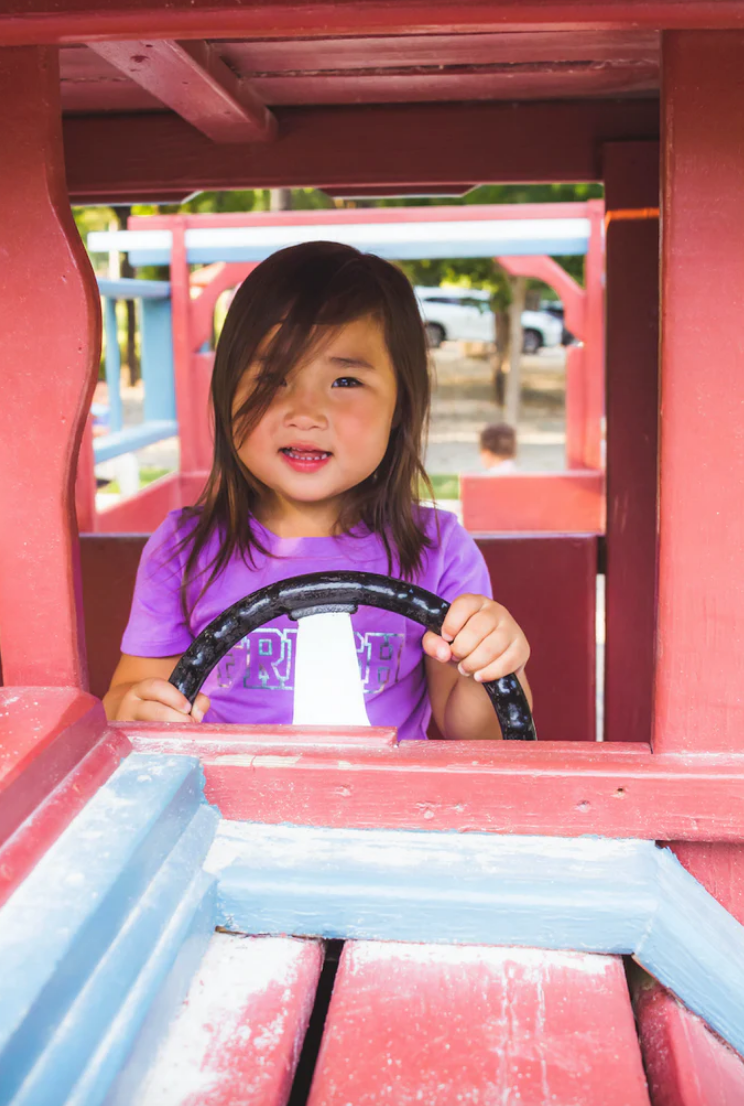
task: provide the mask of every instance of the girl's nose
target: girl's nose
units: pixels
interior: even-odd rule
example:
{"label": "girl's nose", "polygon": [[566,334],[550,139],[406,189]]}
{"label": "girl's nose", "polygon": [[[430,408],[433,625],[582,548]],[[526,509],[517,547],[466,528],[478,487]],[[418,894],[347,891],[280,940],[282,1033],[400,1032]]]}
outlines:
{"label": "girl's nose", "polygon": [[315,388],[303,387],[290,387],[284,421],[286,426],[292,426],[303,430],[319,428],[325,428],[327,424],[327,417],[322,397]]}

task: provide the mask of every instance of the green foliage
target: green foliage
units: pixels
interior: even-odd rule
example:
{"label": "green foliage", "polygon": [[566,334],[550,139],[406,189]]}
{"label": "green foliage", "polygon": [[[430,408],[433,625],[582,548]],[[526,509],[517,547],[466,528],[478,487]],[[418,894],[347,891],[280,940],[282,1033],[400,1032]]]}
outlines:
{"label": "green foliage", "polygon": [[[603,197],[603,186],[595,183],[561,184],[484,185],[475,188],[464,197],[411,197],[349,202],[344,206],[395,207],[442,205],[574,202]],[[509,280],[500,266],[488,258],[454,259],[425,259],[401,262],[400,266],[414,284],[434,286],[444,283],[487,290],[492,293],[492,305],[497,311],[506,309],[511,300]],[[270,191],[264,189],[223,192],[205,192],[197,194],[181,205],[140,204],[132,207],[133,215],[184,213],[222,213],[270,210]],[[75,219],[84,241],[88,231],[106,229],[115,218],[112,208],[74,208]],[[331,209],[339,205],[322,191],[307,188],[291,190],[292,208],[296,210]],[[584,281],[584,257],[571,256],[554,258],[580,283]],[[167,268],[149,266],[138,269],[138,277],[167,280]],[[536,288],[544,298],[554,298],[554,293],[540,282],[529,281],[528,290]]]}

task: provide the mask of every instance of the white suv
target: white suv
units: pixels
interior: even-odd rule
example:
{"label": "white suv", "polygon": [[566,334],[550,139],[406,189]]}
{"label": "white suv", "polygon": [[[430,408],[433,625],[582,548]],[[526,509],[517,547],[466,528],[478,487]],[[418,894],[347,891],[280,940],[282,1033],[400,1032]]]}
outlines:
{"label": "white suv", "polygon": [[[438,348],[444,340],[495,342],[495,317],[490,307],[490,294],[480,290],[417,286],[414,289],[424,321],[428,342],[431,348]],[[559,319],[544,311],[527,311],[522,312],[523,340],[524,353],[537,353],[541,347],[553,347],[561,344],[563,327]]]}

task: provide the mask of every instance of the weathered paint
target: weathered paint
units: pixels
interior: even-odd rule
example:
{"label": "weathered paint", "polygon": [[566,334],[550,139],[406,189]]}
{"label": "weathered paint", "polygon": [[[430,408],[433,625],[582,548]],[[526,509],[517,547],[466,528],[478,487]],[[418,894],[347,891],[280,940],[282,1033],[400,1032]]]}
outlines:
{"label": "weathered paint", "polygon": [[657,849],[651,842],[590,839],[569,841],[552,838],[317,829],[222,823],[204,867],[218,877],[219,907],[224,926],[248,933],[288,934],[351,939],[501,945],[630,954],[740,1052],[744,1052],[744,928],[684,869],[669,849]]}
{"label": "weathered paint", "polygon": [[239,1106],[283,1106],[287,1101],[313,1004],[323,960],[321,943],[284,938],[242,938],[217,932],[213,937],[168,1033],[139,1086],[131,1087],[131,1098],[121,1100],[123,1106],[136,1100],[139,1106]]}
{"label": "weathered paint", "polygon": [[[73,222],[64,175],[59,96],[59,69],[55,50],[20,48],[2,51],[0,70],[0,147],[3,151],[0,237],[3,252],[0,303],[4,399],[0,409],[0,514],[5,526],[0,551],[0,631],[4,682],[21,686],[86,686],[86,676],[82,613],[77,600],[80,585],[79,560],[74,515],[74,476],[77,454],[96,379],[100,347],[100,303],[92,268]],[[43,297],[38,294],[40,273],[48,274]]]}
{"label": "weathered paint", "polygon": [[99,1102],[134,1039],[152,999],[175,962],[185,940],[194,930],[206,935],[213,924],[212,882],[200,868],[215,829],[216,813],[203,804],[198,763],[187,757],[153,758],[135,754],[129,757],[77,816],[0,910],[0,955],[5,966],[0,1011],[0,1081],[5,1099],[16,1106],[68,1101],[81,1104]]}
{"label": "weathered paint", "polygon": [[519,1104],[526,1106],[650,1106],[622,962],[618,958],[527,949],[440,947],[349,942],[343,949],[308,1106],[416,1106],[422,1102],[438,1106],[456,1103]]}

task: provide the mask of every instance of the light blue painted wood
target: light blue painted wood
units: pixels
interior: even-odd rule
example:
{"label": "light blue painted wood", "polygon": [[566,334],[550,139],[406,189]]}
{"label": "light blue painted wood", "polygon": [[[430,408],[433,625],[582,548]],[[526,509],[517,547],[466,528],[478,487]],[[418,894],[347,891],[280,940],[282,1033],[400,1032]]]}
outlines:
{"label": "light blue painted wood", "polygon": [[171,294],[171,286],[169,281],[146,280],[131,278],[112,279],[98,278],[99,289],[102,295],[118,299],[151,299],[156,300],[169,299]]}
{"label": "light blue painted wood", "polygon": [[94,439],[94,455],[96,463],[102,462],[125,453],[137,451],[155,442],[160,441],[178,434],[178,422],[164,420],[155,422],[146,422]]}
{"label": "light blue painted wood", "polygon": [[196,926],[203,952],[214,926],[214,880],[201,871],[201,865],[217,826],[218,814],[205,805],[200,808],[153,879],[135,905],[70,1006],[13,1101],[13,1106],[51,1106],[53,1102],[99,1103],[128,1052],[160,983],[177,957],[183,942]]}
{"label": "light blue painted wood", "polygon": [[174,372],[171,304],[170,299],[142,300],[141,307],[141,361],[144,386],[144,422],[176,421],[176,406]]}
{"label": "light blue painted wood", "polygon": [[[93,979],[130,915],[201,806],[201,773],[196,758],[132,754],[92,799],[41,860],[0,911],[0,961],[2,968],[0,1015],[0,1103],[11,1102],[89,980]],[[210,835],[202,843],[208,848]]]}
{"label": "light blue painted wood", "polygon": [[657,887],[658,905],[641,940],[635,950],[635,958],[657,979],[703,1019],[738,1051],[744,1055],[744,928],[684,868],[669,849],[657,849]]}
{"label": "light blue painted wood", "polygon": [[[267,226],[203,228],[188,228],[184,236],[188,263],[209,263],[215,261],[261,261],[283,247],[317,239],[342,242],[391,260],[458,257],[492,257],[502,255],[581,255],[587,252],[590,230],[590,220],[579,217],[557,219],[494,219],[400,223],[317,224],[310,226]],[[89,249],[94,252],[118,249],[128,253],[132,265],[169,264],[172,240],[170,231],[129,230],[112,232],[90,232],[87,241]]]}
{"label": "light blue painted wood", "polygon": [[[387,831],[337,830],[223,823],[206,864],[219,878],[219,903],[224,925],[253,933],[308,935],[325,937],[525,946],[617,953],[633,952],[655,903],[653,891],[654,846],[647,842],[557,839]],[[623,871],[620,884],[614,874]]]}
{"label": "light blue painted wood", "polygon": [[106,297],[104,315],[106,343],[105,360],[105,371],[109,401],[109,425],[112,432],[120,431],[123,424],[123,416],[120,389],[120,376],[121,364],[116,313],[116,299]]}
{"label": "light blue painted wood", "polygon": [[325,829],[222,823],[205,867],[219,877],[219,904],[223,924],[243,932],[421,942],[500,945],[633,954],[638,961],[735,1048],[744,1054],[744,928],[681,866],[671,852],[646,841],[631,841]]}

